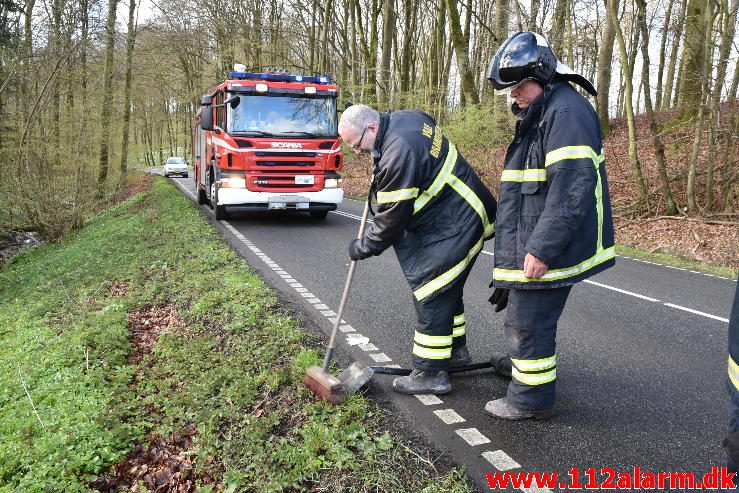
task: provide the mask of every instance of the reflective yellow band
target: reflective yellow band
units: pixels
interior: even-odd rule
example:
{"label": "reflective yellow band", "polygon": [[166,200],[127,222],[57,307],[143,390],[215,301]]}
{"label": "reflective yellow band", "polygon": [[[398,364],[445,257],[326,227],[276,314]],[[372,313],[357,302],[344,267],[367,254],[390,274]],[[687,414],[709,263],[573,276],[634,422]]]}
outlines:
{"label": "reflective yellow band", "polygon": [[603,162],[604,158],[603,149],[599,156],[591,146],[565,146],[546,153],[545,163],[545,167],[547,167],[562,160],[571,159],[581,159],[585,158],[592,159],[596,163]]}
{"label": "reflective yellow band", "polygon": [[522,373],[514,366],[512,369],[512,377],[524,384],[533,386],[536,385],[540,385],[548,383],[556,379],[556,369],[547,372],[534,374],[526,373]]}
{"label": "reflective yellow band", "polygon": [[546,181],[546,169],[527,169],[523,170],[509,169],[505,169],[502,174],[501,181],[519,182],[530,181],[534,182],[541,181]]}
{"label": "reflective yellow band", "polygon": [[414,203],[414,214],[421,210],[430,200],[438,194],[446,183],[448,178],[451,174],[457,159],[457,151],[455,146],[450,141],[445,162],[441,170],[430,187],[421,193]]}
{"label": "reflective yellow band", "polygon": [[494,227],[489,221],[486,210],[482,202],[472,189],[469,188],[464,182],[454,175],[450,175],[448,182],[457,193],[465,199],[468,203],[477,213],[481,219],[483,226],[485,238],[489,236],[494,232]]}
{"label": "reflective yellow band", "polygon": [[483,245],[484,236],[472,247],[464,259],[447,271],[414,291],[414,295],[418,301],[421,301],[448,284],[458,277],[481,250]]}
{"label": "reflective yellow band", "polygon": [[454,337],[458,337],[466,334],[466,327],[463,323],[463,325],[454,327],[452,336]]}
{"label": "reflective yellow band", "polygon": [[465,324],[465,316],[463,312],[462,314],[454,316],[453,323],[453,325]]}
{"label": "reflective yellow band", "polygon": [[451,358],[451,347],[443,349],[433,349],[427,348],[414,344],[413,350],[413,354],[422,358],[429,359],[447,359]]}
{"label": "reflective yellow band", "polygon": [[729,356],[728,363],[728,374],[735,388],[735,389],[739,391],[739,365],[735,362],[731,356]]}
{"label": "reflective yellow band", "polygon": [[452,337],[447,335],[443,336],[435,336],[421,333],[417,331],[415,333],[414,342],[426,346],[450,346],[452,343]]}
{"label": "reflective yellow band", "polygon": [[418,188],[412,188],[408,189],[403,189],[387,192],[377,192],[377,204],[389,203],[412,199],[418,197]]}
{"label": "reflective yellow band", "polygon": [[553,368],[556,364],[556,354],[550,357],[532,360],[517,359],[511,358],[512,363],[519,370],[524,372],[539,371]]}
{"label": "reflective yellow band", "polygon": [[545,282],[554,281],[576,276],[590,269],[591,268],[615,257],[615,247],[610,247],[605,249],[588,259],[575,266],[566,268],[549,270],[545,275],[538,279],[526,278],[524,274],[523,270],[493,268],[493,280],[517,282]]}

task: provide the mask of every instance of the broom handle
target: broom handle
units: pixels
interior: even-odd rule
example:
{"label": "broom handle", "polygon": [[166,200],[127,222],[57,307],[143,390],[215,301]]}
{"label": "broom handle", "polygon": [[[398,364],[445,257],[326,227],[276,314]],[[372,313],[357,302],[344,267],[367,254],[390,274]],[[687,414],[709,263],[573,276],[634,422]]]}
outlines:
{"label": "broom handle", "polygon": [[[335,348],[337,331],[342,319],[343,313],[357,261],[352,260],[350,264],[348,273],[340,303],[328,346],[326,352],[323,363],[323,371],[327,372]],[[358,240],[363,238],[366,222],[369,214],[369,197],[365,204],[363,213],[360,224],[358,235]]]}

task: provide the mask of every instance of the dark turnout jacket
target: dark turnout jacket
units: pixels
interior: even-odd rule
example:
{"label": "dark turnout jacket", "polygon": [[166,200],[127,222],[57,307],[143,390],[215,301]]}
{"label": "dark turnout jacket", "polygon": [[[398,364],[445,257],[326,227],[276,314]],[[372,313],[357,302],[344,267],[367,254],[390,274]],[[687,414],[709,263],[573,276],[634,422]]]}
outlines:
{"label": "dark turnout jacket", "polygon": [[405,276],[418,302],[426,302],[445,290],[469,265],[481,250],[485,239],[493,236],[496,202],[492,195],[454,146],[443,134],[429,115],[416,111],[399,111],[389,114],[382,114],[373,155],[375,162],[374,176],[378,211],[361,241],[357,251],[361,258],[379,254],[392,245]]}
{"label": "dark turnout jacket", "polygon": [[[523,289],[538,289],[570,285],[614,265],[615,259],[613,226],[599,120],[591,104],[565,81],[554,81],[526,111],[525,116],[517,122],[514,140],[507,150],[501,182],[497,215],[493,282],[496,287]],[[547,272],[541,279],[529,279],[524,276],[523,267],[526,253],[530,253],[550,266]]]}

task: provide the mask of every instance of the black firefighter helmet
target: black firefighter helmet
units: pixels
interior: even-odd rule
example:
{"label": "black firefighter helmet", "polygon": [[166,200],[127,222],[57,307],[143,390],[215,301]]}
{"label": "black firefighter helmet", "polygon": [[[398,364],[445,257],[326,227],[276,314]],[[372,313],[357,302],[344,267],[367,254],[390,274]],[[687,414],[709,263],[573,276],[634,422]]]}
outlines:
{"label": "black firefighter helmet", "polygon": [[598,94],[591,82],[565,65],[557,59],[544,36],[528,31],[516,33],[509,37],[500,47],[490,63],[487,77],[492,83],[496,91],[504,92],[526,80],[536,80],[544,86],[548,84],[556,77],[578,84],[593,96]]}

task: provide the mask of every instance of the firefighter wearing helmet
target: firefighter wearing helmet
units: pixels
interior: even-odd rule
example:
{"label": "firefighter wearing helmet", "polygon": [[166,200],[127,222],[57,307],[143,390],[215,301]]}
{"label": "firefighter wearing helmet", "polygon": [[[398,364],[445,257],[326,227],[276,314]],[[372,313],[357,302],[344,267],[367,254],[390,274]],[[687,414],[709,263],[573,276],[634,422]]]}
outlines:
{"label": "firefighter wearing helmet", "polygon": [[512,377],[506,396],[486,403],[485,411],[497,418],[513,420],[551,417],[555,403],[556,363],[555,342],[557,324],[573,284],[614,265],[615,261],[613,226],[599,119],[592,105],[569,82],[575,83],[593,96],[597,93],[589,81],[557,60],[544,36],[531,32],[518,32],[504,42],[490,63],[488,78],[498,93],[508,93],[513,100],[511,109],[518,119],[514,138],[507,151],[501,181],[496,221],[496,237],[491,301],[499,311],[507,307],[504,326],[507,353],[495,353],[492,359],[498,372]]}

